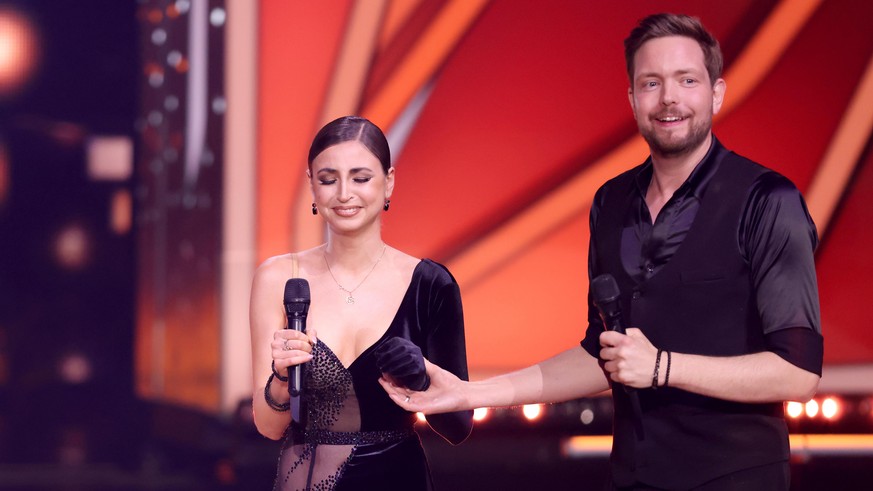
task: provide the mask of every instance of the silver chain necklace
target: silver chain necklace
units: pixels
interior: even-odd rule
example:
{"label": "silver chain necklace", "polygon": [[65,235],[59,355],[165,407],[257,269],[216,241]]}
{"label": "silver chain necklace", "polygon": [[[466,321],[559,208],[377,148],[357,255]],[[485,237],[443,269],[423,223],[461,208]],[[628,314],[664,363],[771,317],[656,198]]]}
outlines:
{"label": "silver chain necklace", "polygon": [[346,304],[355,304],[355,299],[353,296],[353,292],[357,290],[367,279],[381,260],[384,255],[387,245],[383,245],[383,249],[380,255],[374,263],[370,270],[356,287],[350,290],[342,286],[337,280],[333,274],[325,253],[323,253],[324,261],[333,280],[341,290],[347,293]]}

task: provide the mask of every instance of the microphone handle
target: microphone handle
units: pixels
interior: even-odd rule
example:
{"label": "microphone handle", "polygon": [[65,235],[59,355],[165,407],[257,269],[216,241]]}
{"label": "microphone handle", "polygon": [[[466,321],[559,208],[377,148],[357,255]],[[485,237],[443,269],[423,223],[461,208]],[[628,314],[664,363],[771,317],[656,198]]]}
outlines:
{"label": "microphone handle", "polygon": [[622,334],[626,333],[620,316],[614,316],[609,318],[607,322],[607,329],[613,331],[618,332]]}
{"label": "microphone handle", "polygon": [[[642,424],[642,412],[638,394],[635,388],[622,384],[618,384],[623,387],[624,391],[628,396],[631,404],[634,415],[634,425],[637,435],[640,440],[644,440],[644,430]],[[626,334],[620,315],[615,315],[608,318],[606,324],[608,329],[622,334]]]}
{"label": "microphone handle", "polygon": [[[290,380],[289,387],[289,392],[292,397],[299,397],[302,389],[301,381],[302,365],[300,364],[289,367],[289,376]],[[297,316],[289,317],[289,324],[291,329],[301,332],[304,332],[304,318]]]}

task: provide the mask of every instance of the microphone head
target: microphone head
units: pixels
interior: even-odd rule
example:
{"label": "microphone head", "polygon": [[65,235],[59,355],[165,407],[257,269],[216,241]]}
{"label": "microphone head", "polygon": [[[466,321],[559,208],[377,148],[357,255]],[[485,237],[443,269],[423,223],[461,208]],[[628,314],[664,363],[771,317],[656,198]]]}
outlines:
{"label": "microphone head", "polygon": [[284,292],[284,303],[287,314],[306,315],[310,304],[310,288],[307,280],[300,278],[293,278],[286,281]]}
{"label": "microphone head", "polygon": [[616,281],[612,275],[608,274],[604,274],[595,278],[591,283],[591,293],[592,299],[598,310],[605,329],[625,333],[622,321],[620,295],[620,291]]}
{"label": "microphone head", "polygon": [[619,298],[620,294],[619,288],[616,281],[612,275],[608,274],[602,274],[593,279],[591,283],[591,291],[594,303],[599,306],[613,302]]}

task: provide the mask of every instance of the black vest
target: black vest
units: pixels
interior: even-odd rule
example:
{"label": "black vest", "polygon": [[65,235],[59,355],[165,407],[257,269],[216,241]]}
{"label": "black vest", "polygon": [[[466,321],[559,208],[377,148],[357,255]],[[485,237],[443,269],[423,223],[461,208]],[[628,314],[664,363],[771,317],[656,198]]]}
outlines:
{"label": "black vest", "polygon": [[[656,347],[674,352],[714,356],[731,356],[765,351],[765,342],[748,265],[740,253],[738,242],[739,225],[752,182],[768,169],[730,152],[723,156],[719,168],[705,190],[698,213],[685,239],[670,261],[646,282],[638,283],[625,271],[619,254],[622,228],[633,202],[634,178],[640,167],[624,173],[610,182],[592,240],[599,253],[593,276],[609,272],[615,277],[622,293],[622,305],[627,326],[640,328]],[[788,438],[782,403],[749,404],[726,401],[668,388],[638,390],[643,415],[644,437],[641,441],[634,432],[633,417],[627,395],[621,390],[612,391],[615,406],[614,439],[611,458],[613,479],[621,486],[638,482],[669,489],[689,488],[733,471],[789,459]],[[662,360],[661,370],[665,370],[666,355]]]}

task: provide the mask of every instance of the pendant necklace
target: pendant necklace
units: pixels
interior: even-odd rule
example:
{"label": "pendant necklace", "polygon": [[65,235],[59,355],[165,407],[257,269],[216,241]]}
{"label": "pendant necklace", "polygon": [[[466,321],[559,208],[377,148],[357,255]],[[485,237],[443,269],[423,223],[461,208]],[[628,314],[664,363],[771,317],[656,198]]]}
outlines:
{"label": "pendant necklace", "polygon": [[326,256],[323,252],[324,261],[333,280],[339,288],[341,290],[347,293],[346,304],[355,304],[355,299],[352,293],[357,290],[366,280],[374,270],[384,255],[387,245],[383,245],[383,250],[369,271],[355,288],[349,290],[342,286],[337,280],[333,274]]}

